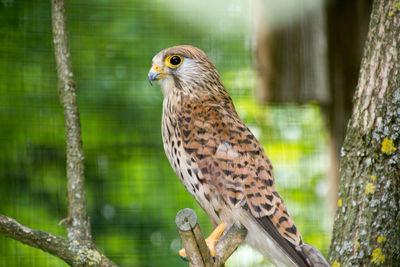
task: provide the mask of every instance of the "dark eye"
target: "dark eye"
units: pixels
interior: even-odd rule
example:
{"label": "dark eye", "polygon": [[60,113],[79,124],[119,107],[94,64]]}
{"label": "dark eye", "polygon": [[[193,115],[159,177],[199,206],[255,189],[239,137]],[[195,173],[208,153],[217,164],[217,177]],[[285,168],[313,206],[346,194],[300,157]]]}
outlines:
{"label": "dark eye", "polygon": [[182,61],[180,56],[172,56],[170,59],[170,64],[174,66],[176,66],[180,64],[181,62]]}
{"label": "dark eye", "polygon": [[166,57],[164,62],[166,66],[172,69],[176,68],[182,64],[183,60],[183,58],[179,55],[174,54],[176,55],[171,55],[167,57]]}

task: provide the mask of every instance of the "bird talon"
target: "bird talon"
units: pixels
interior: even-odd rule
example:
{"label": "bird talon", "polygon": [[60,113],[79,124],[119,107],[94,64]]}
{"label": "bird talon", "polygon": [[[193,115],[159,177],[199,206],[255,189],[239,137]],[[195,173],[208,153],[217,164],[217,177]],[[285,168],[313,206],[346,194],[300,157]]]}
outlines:
{"label": "bird talon", "polygon": [[215,257],[215,245],[218,239],[215,239],[215,238],[211,236],[205,240],[210,252],[211,255],[214,259]]}
{"label": "bird talon", "polygon": [[179,250],[179,255],[181,259],[185,261],[189,261],[187,257],[185,248],[183,248]]}
{"label": "bird talon", "polygon": [[189,261],[187,257],[180,256],[181,259],[186,262],[190,262]]}
{"label": "bird talon", "polygon": [[214,258],[215,258],[215,245],[219,238],[222,234],[226,228],[226,224],[223,222],[221,222],[214,230],[206,240],[205,240],[208,247],[210,251],[211,256]]}
{"label": "bird talon", "polygon": [[[215,245],[219,238],[222,234],[226,228],[226,224],[223,222],[221,222],[214,230],[210,235],[205,241],[212,257],[213,257],[213,260],[215,260]],[[189,261],[187,257],[187,256],[185,248],[183,248],[179,250],[179,256],[185,261]]]}

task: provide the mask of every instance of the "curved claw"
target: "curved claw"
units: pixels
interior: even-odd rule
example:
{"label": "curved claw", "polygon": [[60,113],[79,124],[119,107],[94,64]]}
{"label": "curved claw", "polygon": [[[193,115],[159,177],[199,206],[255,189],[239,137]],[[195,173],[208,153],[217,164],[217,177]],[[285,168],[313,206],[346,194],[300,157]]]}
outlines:
{"label": "curved claw", "polygon": [[188,258],[187,257],[185,248],[183,248],[179,250],[179,255],[182,260],[189,262]]}
{"label": "curved claw", "polygon": [[218,240],[214,238],[210,236],[210,237],[205,240],[206,243],[209,249],[210,253],[213,258],[215,258],[215,245],[217,241]]}

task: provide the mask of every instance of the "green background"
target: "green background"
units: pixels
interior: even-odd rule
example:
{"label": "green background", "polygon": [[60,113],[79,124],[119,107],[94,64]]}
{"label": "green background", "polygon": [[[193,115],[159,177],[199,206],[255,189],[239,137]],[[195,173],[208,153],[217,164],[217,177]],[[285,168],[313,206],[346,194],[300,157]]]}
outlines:
{"label": "green background", "polygon": [[[311,104],[304,105],[278,104],[260,105],[254,95],[256,77],[252,55],[251,11],[237,1],[206,2],[214,6],[196,6],[194,1],[148,1],[74,0],[67,2],[68,29],[73,68],[78,90],[85,158],[88,209],[95,243],[111,259],[121,266],[189,266],[176,255],[181,243],[175,225],[175,215],[181,209],[188,207],[196,211],[204,232],[209,233],[212,229],[206,216],[180,183],[169,164],[163,150],[160,130],[162,105],[162,95],[158,86],[149,86],[147,79],[152,57],[164,48],[181,44],[190,44],[202,48],[215,63],[241,117],[259,139],[274,164],[277,187],[303,236],[303,240],[314,245],[326,255],[330,237],[331,223],[326,201],[328,190],[326,180],[329,162],[326,130],[318,106]],[[0,213],[14,218],[28,227],[66,236],[65,228],[56,224],[67,216],[65,169],[65,139],[62,110],[58,99],[56,73],[52,42],[50,1],[40,0],[29,1],[3,0],[0,4]],[[0,234],[0,266],[67,266],[64,262],[43,252],[21,244]],[[229,266],[262,266],[267,265],[258,254],[244,247],[230,259]]]}

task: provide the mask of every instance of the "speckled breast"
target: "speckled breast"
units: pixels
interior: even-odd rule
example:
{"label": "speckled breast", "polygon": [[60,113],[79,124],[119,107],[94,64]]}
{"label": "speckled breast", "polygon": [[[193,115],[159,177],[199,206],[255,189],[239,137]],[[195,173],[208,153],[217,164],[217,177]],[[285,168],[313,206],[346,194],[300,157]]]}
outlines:
{"label": "speckled breast", "polygon": [[191,157],[188,157],[183,147],[180,128],[179,127],[175,110],[168,102],[166,98],[163,105],[162,128],[162,136],[165,152],[170,163],[175,172],[187,190],[196,200],[203,209],[209,216],[211,220],[214,224],[218,224],[222,220],[229,223],[232,219],[230,212],[225,203],[219,195],[215,187],[206,182],[196,162],[195,158]]}

